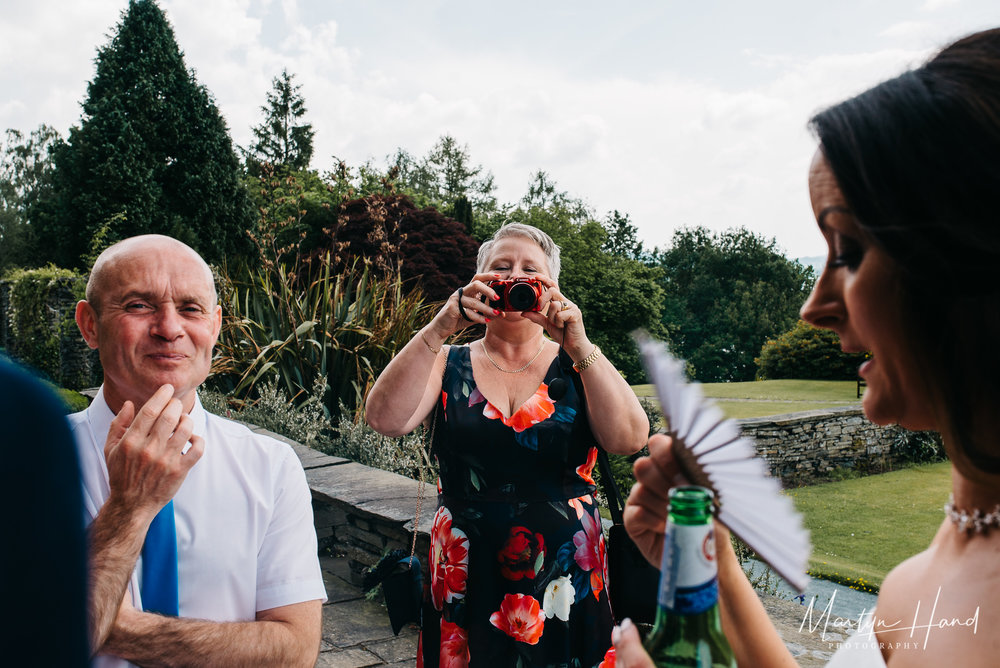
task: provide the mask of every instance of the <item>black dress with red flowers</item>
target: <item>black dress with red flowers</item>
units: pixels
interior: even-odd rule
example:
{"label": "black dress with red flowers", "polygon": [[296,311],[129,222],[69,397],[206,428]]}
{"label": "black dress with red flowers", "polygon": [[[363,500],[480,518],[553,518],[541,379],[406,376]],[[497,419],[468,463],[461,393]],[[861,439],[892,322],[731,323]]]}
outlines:
{"label": "black dress with red flowers", "polygon": [[439,505],[433,523],[429,561],[432,614],[425,612],[418,666],[560,666],[590,668],[601,665],[610,646],[612,619],[605,583],[607,579],[605,543],[591,475],[598,453],[585,416],[585,406],[572,380],[572,362],[562,351],[550,366],[536,393],[508,419],[480,393],[473,376],[469,346],[452,346],[448,355],[432,450],[440,469]]}

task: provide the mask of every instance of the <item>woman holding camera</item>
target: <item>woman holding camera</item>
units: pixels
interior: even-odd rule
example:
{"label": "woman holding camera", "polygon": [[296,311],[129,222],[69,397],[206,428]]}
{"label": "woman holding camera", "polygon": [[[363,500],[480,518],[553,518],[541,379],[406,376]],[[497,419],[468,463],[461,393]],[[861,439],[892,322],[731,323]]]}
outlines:
{"label": "woman holding camera", "polygon": [[[892,666],[997,666],[997,629],[1000,625],[1000,407],[1000,285],[995,278],[1000,256],[1000,28],[971,35],[945,48],[927,63],[817,114],[810,125],[820,142],[809,172],[809,191],[815,220],[829,247],[829,260],[800,314],[805,320],[838,333],[843,350],[872,352],[858,372],[868,382],[862,408],[871,422],[940,432],[951,464],[952,497],[929,548],[896,566],[885,579],[867,632],[842,644],[829,666],[857,668]],[[727,539],[720,531],[718,564],[723,626],[741,666],[796,666],[744,575]],[[650,560],[657,563],[663,540],[667,493],[679,473],[666,436],[655,436],[649,443],[651,456],[635,462],[636,480],[625,513],[626,527]],[[624,624],[616,636],[618,666],[637,668],[653,666],[639,644],[634,625]]]}
{"label": "woman holding camera", "polygon": [[[429,564],[431,601],[438,616],[425,615],[421,637],[423,666],[449,665],[498,666],[600,665],[609,646],[612,618],[607,594],[605,548],[592,475],[599,446],[611,453],[631,454],[643,447],[649,423],[631,388],[587,336],[580,309],[558,289],[559,249],[547,234],[529,225],[507,224],[479,248],[476,276],[452,295],[429,324],[408,343],[384,370],[366,400],[367,421],[378,432],[397,437],[425,423],[434,425],[432,451],[440,468],[439,505],[433,524]],[[455,333],[475,324],[485,324],[485,335],[467,346],[444,345]]]}

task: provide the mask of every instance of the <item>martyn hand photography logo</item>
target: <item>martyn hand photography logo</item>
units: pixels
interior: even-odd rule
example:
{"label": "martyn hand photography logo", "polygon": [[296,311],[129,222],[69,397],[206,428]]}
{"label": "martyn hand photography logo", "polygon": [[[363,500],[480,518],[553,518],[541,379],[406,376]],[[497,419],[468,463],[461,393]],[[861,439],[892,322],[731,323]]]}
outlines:
{"label": "martyn hand photography logo", "polygon": [[[817,614],[815,606],[817,597],[814,595],[807,608],[799,629],[800,633],[805,629],[812,634],[819,630],[821,639],[826,641],[828,630],[852,636],[852,641],[863,640],[876,640],[875,634],[880,631],[892,631],[893,642],[883,644],[892,649],[927,648],[932,631],[950,628],[970,628],[973,635],[977,633],[980,610],[979,605],[967,618],[938,616],[937,609],[941,594],[940,586],[936,593],[933,603],[925,615],[921,617],[922,601],[917,602],[911,625],[905,627],[904,620],[890,621],[877,616],[874,611],[862,610],[857,619],[836,616],[833,612],[837,592],[832,594],[826,606]],[[831,648],[839,647],[841,642],[831,642]]]}

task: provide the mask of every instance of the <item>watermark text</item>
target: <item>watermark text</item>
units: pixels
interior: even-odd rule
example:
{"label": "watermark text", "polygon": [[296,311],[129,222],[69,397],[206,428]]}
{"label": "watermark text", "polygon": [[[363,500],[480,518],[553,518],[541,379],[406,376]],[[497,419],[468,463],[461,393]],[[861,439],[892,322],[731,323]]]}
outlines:
{"label": "watermark text", "polygon": [[[849,635],[853,633],[856,638],[877,642],[875,635],[878,631],[909,632],[907,641],[879,642],[880,648],[904,649],[921,644],[925,650],[930,640],[931,632],[936,629],[957,628],[963,627],[971,629],[973,634],[977,633],[981,607],[977,606],[971,616],[965,618],[940,616],[936,613],[941,594],[939,586],[933,604],[922,618],[921,614],[922,602],[918,600],[912,622],[909,626],[904,626],[904,620],[891,621],[880,618],[872,611],[862,610],[857,619],[838,617],[833,612],[836,595],[835,591],[826,606],[818,614],[815,607],[816,599],[814,595],[808,606],[799,629],[812,634],[819,630],[821,639],[827,641],[827,631],[834,630]],[[902,638],[894,633],[893,638]]]}

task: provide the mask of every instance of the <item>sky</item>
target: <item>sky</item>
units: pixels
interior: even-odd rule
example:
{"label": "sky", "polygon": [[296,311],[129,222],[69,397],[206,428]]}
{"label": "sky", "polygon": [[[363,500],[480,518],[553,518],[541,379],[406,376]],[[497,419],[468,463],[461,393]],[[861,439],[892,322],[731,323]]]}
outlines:
{"label": "sky", "polygon": [[[1000,25],[998,0],[633,0],[510,0],[488,2],[447,0],[160,0],[189,68],[213,96],[237,145],[247,146],[273,78],[286,67],[301,87],[315,133],[313,167],[324,173],[340,159],[354,167],[370,159],[380,165],[399,148],[421,157],[446,133],[468,147],[472,162],[493,173],[500,202],[516,202],[524,195],[532,175],[543,169],[561,190],[586,201],[601,219],[614,209],[629,216],[647,247],[668,246],[674,229],[698,224],[717,231],[742,226],[773,239],[790,258],[826,254],[807,201],[806,174],[816,144],[805,127],[811,114],[916,65],[953,40],[974,31]],[[78,122],[97,50],[110,40],[127,0],[0,0],[0,129],[15,128],[27,133],[45,122],[65,134]]]}

